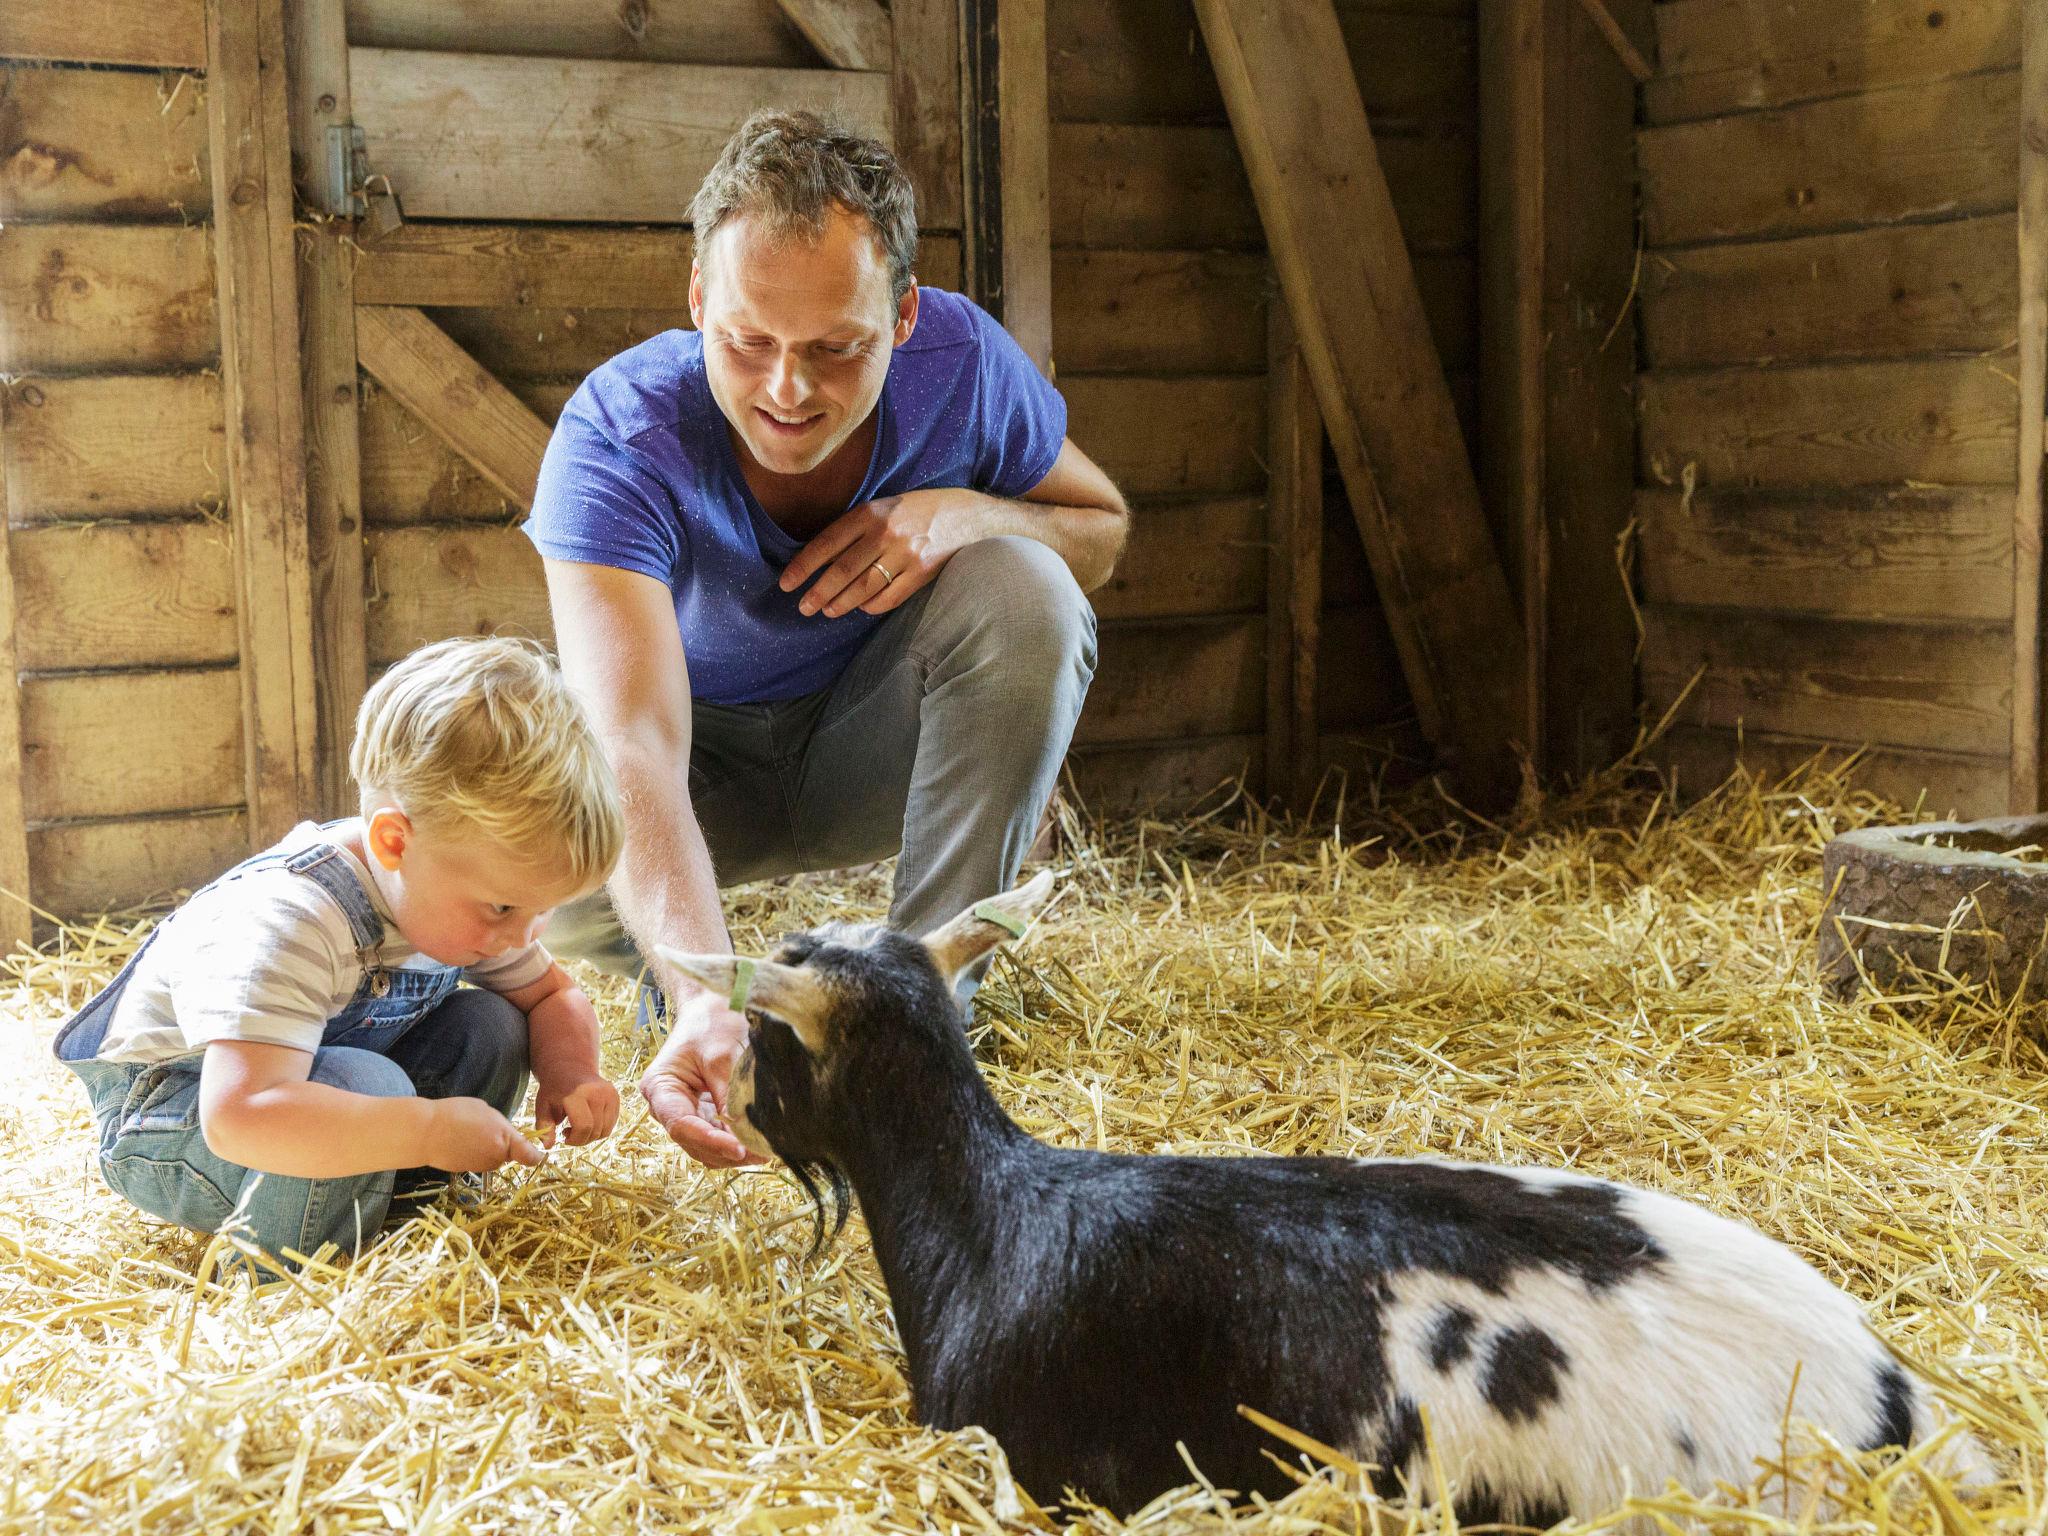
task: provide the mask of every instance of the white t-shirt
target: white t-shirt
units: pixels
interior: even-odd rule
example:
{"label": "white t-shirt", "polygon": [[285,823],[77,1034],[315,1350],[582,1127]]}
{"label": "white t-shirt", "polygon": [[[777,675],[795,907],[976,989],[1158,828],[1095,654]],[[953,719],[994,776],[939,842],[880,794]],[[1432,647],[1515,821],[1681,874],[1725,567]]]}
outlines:
{"label": "white t-shirt", "polygon": [[[147,1064],[197,1053],[215,1039],[271,1043],[314,1052],[326,1026],[355,997],[364,975],[347,912],[314,878],[279,865],[204,890],[163,921],[117,1003],[97,1059]],[[496,992],[513,992],[540,980],[553,961],[538,941],[464,970],[465,979]],[[402,938],[363,863],[345,848],[339,852],[384,924],[376,961],[385,970],[440,967]],[[278,846],[289,854],[330,839],[313,822],[302,822]]]}

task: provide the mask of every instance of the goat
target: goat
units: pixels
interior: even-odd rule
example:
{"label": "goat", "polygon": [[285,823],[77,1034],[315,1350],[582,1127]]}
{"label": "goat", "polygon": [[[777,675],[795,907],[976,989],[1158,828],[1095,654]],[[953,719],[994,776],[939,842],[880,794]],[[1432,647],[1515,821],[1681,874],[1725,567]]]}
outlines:
{"label": "goat", "polygon": [[[952,987],[960,973],[1036,915],[1053,890],[1049,873],[918,940],[878,926],[831,925],[786,939],[771,961],[662,951],[684,973],[745,1005],[750,1034],[728,1093],[727,1119],[745,1145],[790,1164],[821,1211],[815,1174],[857,1197],[895,1311],[919,1419],[942,1430],[980,1424],[996,1435],[1024,1487],[1041,1497],[1067,1490],[1124,1513],[1189,1480],[1179,1446],[1215,1484],[1277,1495],[1291,1486],[1239,1404],[1376,1467],[1381,1491],[1423,1490],[1427,1449],[1444,1466],[1461,1522],[1548,1526],[1569,1515],[1595,1517],[1675,1479],[1697,1488],[1749,1482],[1758,1458],[1781,1450],[1788,1412],[1857,1449],[1907,1446],[1935,1428],[1927,1395],[1870,1330],[1855,1303],[1777,1241],[1673,1198],[1568,1172],[1414,1159],[1122,1155],[1046,1146],[1004,1113],[976,1069]],[[1951,1466],[1981,1475],[1981,1452],[1963,1433],[1937,1448]]]}

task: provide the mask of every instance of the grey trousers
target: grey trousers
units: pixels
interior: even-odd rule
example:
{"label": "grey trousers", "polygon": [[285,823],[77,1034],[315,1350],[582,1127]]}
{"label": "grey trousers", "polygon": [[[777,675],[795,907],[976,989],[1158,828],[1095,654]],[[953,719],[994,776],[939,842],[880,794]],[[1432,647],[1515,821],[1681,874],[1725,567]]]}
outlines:
{"label": "grey trousers", "polygon": [[[889,921],[910,934],[927,933],[973,903],[1010,888],[1052,791],[1094,671],[1094,614],[1064,562],[1043,543],[1007,536],[975,543],[956,553],[932,583],[885,618],[832,687],[796,700],[758,705],[693,704],[690,796],[722,887],[795,872],[842,868],[899,854]],[[642,974],[642,958],[602,891],[558,912],[543,936],[551,951],[627,977]]]}

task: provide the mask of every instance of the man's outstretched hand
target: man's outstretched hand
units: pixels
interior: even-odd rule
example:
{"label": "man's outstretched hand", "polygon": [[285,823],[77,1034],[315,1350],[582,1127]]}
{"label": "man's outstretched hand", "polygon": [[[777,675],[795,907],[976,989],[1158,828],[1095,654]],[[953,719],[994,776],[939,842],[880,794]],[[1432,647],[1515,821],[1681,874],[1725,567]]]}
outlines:
{"label": "man's outstretched hand", "polygon": [[668,1038],[640,1080],[639,1088],[654,1118],[677,1145],[707,1167],[726,1168],[759,1163],[765,1160],[745,1147],[724,1125],[726,1096],[733,1069],[747,1039],[746,1020],[709,992],[694,991],[675,1009],[675,1022]]}

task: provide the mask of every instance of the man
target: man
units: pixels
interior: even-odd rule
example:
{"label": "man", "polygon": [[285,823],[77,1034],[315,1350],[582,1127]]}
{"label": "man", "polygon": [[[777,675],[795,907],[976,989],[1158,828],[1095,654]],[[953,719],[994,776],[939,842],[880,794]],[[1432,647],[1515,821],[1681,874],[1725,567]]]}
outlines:
{"label": "man", "polygon": [[[566,406],[545,457],[528,531],[544,559],[560,656],[612,759],[625,805],[628,837],[609,896],[558,917],[550,946],[632,975],[661,942],[692,953],[730,948],[716,885],[900,855],[890,920],[918,934],[1012,881],[1051,791],[1094,668],[1094,619],[1082,592],[1106,580],[1124,541],[1129,514],[1109,478],[1065,437],[1065,404],[1000,327],[962,296],[916,286],[913,190],[888,150],[801,113],[758,112],[733,136],[693,201],[692,332],[668,331],[596,370]],[[656,961],[650,969],[670,1004],[674,1027],[640,1084],[654,1115],[680,1147],[714,1167],[750,1156],[721,1122],[727,1081],[746,1034],[744,1020],[718,998]]]}

